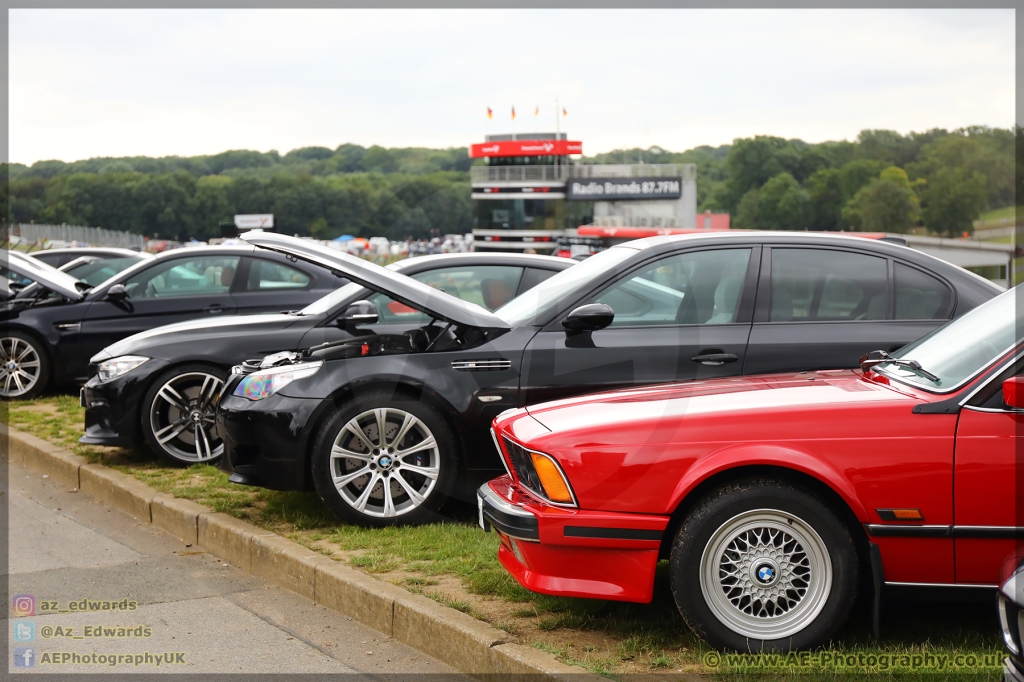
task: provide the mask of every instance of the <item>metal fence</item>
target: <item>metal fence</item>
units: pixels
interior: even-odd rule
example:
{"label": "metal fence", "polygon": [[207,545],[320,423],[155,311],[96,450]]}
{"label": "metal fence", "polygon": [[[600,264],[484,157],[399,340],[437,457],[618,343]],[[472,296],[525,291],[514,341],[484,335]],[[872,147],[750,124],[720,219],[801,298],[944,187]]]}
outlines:
{"label": "metal fence", "polygon": [[144,248],[144,239],[142,235],[93,227],[66,225],[27,224],[25,223],[4,225],[5,241],[37,243],[43,244],[47,241],[64,245],[75,243],[82,245],[129,248],[133,247]]}

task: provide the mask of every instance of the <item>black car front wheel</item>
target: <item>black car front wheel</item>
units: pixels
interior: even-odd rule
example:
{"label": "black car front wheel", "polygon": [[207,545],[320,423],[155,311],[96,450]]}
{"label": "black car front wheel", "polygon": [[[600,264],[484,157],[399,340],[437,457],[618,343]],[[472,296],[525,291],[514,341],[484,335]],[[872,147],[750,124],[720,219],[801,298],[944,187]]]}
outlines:
{"label": "black car front wheel", "polygon": [[311,463],[314,484],[321,499],[335,515],[344,520],[361,525],[379,527],[401,524],[417,524],[431,520],[446,499],[455,476],[456,462],[454,438],[442,417],[428,405],[398,393],[380,392],[360,397],[328,419],[317,435]]}
{"label": "black car front wheel", "polygon": [[224,371],[208,365],[187,365],[172,369],[157,378],[144,397],[141,409],[143,433],[150,447],[169,463],[179,466],[201,463],[212,463],[223,454],[224,446],[215,429],[216,406],[224,383]]}
{"label": "black car front wheel", "polygon": [[9,331],[0,337],[0,392],[0,397],[12,399],[30,399],[40,394],[48,383],[50,374],[49,359],[41,343],[33,336],[17,331]]}
{"label": "black car front wheel", "polygon": [[708,495],[691,511],[674,538],[670,568],[672,593],[685,620],[700,637],[717,648],[751,652],[798,650],[822,644],[845,622],[855,598],[858,572],[857,554],[850,533],[833,511],[812,493],[780,481],[753,479],[729,484]]}

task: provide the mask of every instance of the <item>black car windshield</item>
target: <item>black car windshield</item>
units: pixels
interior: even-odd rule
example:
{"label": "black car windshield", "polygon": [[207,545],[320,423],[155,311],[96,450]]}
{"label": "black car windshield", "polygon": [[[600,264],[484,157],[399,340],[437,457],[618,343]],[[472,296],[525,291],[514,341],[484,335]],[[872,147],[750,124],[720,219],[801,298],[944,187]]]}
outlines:
{"label": "black car windshield", "polygon": [[65,270],[68,274],[94,287],[102,283],[131,266],[143,260],[143,256],[124,257],[98,260],[79,264]]}
{"label": "black car windshield", "polygon": [[[307,306],[300,311],[300,315],[318,315],[326,313],[341,303],[354,296],[360,291],[366,289],[361,284],[350,282],[317,300]],[[400,271],[407,261],[399,261],[386,266],[390,270]]]}
{"label": "black car windshield", "polygon": [[1017,343],[1024,328],[1024,306],[1018,304],[1017,297],[1024,294],[1024,289],[1019,285],[943,326],[892,354],[893,358],[916,361],[922,369],[938,378],[937,382],[913,368],[887,363],[878,364],[874,369],[885,375],[933,392],[949,392],[979,372]]}
{"label": "black car windshield", "polygon": [[543,311],[558,304],[575,291],[584,287],[597,277],[601,276],[638,252],[635,248],[623,246],[617,246],[596,254],[569,268],[558,273],[494,311],[494,314],[513,327],[530,323]]}

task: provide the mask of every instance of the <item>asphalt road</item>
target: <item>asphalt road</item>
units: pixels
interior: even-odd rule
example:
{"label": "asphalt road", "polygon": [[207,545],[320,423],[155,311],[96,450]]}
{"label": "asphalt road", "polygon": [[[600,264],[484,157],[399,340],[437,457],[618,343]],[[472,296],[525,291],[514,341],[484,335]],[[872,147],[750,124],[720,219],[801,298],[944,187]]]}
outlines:
{"label": "asphalt road", "polygon": [[[61,485],[20,464],[9,465],[9,602],[5,616],[11,673],[203,673],[302,673],[323,675],[340,674],[347,680],[400,680],[419,673],[434,679],[470,680],[439,661],[300,596],[245,573],[153,527]],[[109,665],[110,654],[131,654],[131,663]],[[57,654],[72,660],[58,664],[46,661]],[[89,663],[74,663],[73,654],[89,657]],[[28,609],[30,600],[33,613],[19,617],[18,608]]]}

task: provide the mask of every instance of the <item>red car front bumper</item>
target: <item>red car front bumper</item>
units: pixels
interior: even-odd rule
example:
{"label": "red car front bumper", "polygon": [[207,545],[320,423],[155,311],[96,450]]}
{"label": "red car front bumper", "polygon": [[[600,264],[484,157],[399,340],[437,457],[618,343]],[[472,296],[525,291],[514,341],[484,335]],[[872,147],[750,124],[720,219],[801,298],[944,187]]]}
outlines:
{"label": "red car front bumper", "polygon": [[664,532],[670,518],[666,516],[590,511],[549,505],[522,491],[508,474],[484,484],[478,491],[481,526],[488,531],[494,529],[500,536],[499,560],[520,584],[532,591],[553,595],[603,599],[646,603],[652,599],[654,573]]}

